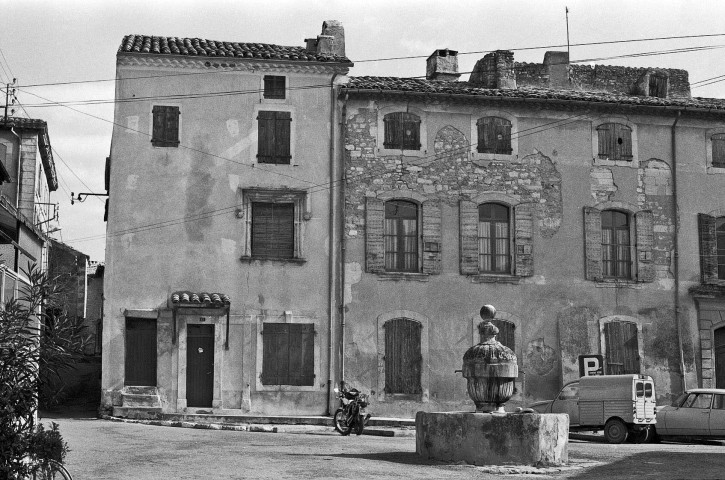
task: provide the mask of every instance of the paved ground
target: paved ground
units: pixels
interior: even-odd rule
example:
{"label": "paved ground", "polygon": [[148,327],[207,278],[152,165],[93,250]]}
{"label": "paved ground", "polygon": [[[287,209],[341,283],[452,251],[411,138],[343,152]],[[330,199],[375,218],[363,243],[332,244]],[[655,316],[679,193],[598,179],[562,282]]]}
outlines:
{"label": "paved ground", "polygon": [[329,427],[280,426],[278,433],[264,433],[191,429],[123,423],[89,418],[54,418],[71,449],[66,463],[75,480],[130,479],[258,479],[317,478],[434,479],[547,478],[599,479],[604,478],[651,478],[664,479],[687,478],[725,478],[725,444],[718,442],[708,444],[608,445],[597,435],[578,435],[570,439],[569,452],[571,466],[565,469],[541,471],[535,475],[533,469],[516,470],[442,464],[424,460],[416,455],[414,430],[397,429],[395,437],[361,436],[342,437]]}

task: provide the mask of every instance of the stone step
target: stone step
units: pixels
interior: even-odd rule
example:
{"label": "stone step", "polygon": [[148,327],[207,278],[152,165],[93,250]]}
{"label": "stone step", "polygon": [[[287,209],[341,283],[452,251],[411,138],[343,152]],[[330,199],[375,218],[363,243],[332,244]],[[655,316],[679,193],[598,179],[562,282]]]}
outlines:
{"label": "stone step", "polygon": [[158,395],[150,395],[130,394],[122,393],[122,406],[127,407],[160,407],[160,399]]}
{"label": "stone step", "polygon": [[113,407],[113,417],[120,417],[132,419],[157,419],[161,416],[162,408],[160,407]]}
{"label": "stone step", "polygon": [[158,395],[157,387],[153,386],[125,386],[122,391],[123,394],[138,395]]}

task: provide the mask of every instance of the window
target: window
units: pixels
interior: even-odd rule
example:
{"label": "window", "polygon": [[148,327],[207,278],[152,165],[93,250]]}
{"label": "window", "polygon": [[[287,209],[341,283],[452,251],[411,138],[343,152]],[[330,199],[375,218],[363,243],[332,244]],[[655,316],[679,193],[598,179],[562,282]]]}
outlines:
{"label": "window", "polygon": [[485,273],[510,273],[510,255],[509,251],[510,233],[509,208],[505,205],[493,203],[486,203],[479,206],[479,225],[478,231],[479,245],[479,271]]}
{"label": "window", "polygon": [[667,98],[667,92],[668,80],[667,76],[663,75],[653,74],[649,74],[649,96],[654,97]]}
{"label": "window", "polygon": [[579,389],[579,383],[573,383],[563,387],[558,397],[559,400],[573,400],[578,399],[579,395],[578,393]]}
{"label": "window", "polygon": [[420,137],[420,128],[421,122],[420,117],[414,114],[405,112],[394,112],[384,116],[384,149],[418,150],[421,148]]}
{"label": "window", "polygon": [[725,216],[717,217],[699,213],[698,217],[700,244],[700,257],[701,277],[703,283],[722,283],[725,279]]}
{"label": "window", "polygon": [[719,168],[725,168],[725,133],[716,134],[711,136],[712,158],[712,166]]}
{"label": "window", "polygon": [[412,202],[403,200],[393,200],[385,203],[384,243],[385,247],[385,270],[396,272],[418,272],[418,205]]}
{"label": "window", "polygon": [[719,394],[715,394],[714,396],[713,409],[718,409],[725,410],[725,395]]}
{"label": "window", "polygon": [[257,158],[259,163],[274,164],[290,164],[291,158],[290,142],[291,124],[291,113],[284,111],[258,111],[258,151]]}
{"label": "window", "polygon": [[630,234],[630,227],[627,213],[610,210],[606,210],[601,213],[602,237],[602,253],[603,277],[630,279],[631,275]]}
{"label": "window", "polygon": [[421,324],[413,320],[402,318],[397,318],[384,323],[385,335],[385,394],[418,394],[422,393],[421,380],[422,357],[421,352]]}
{"label": "window", "polygon": [[648,210],[639,211],[634,214],[624,210],[626,206],[618,202],[607,202],[616,208],[603,210],[590,207],[584,207],[585,251],[585,267],[586,279],[597,281],[620,281],[653,282],[656,277],[653,258],[654,236],[654,217],[652,212]]}
{"label": "window", "polygon": [[710,409],[711,404],[712,400],[712,394],[700,393],[696,397],[688,406],[691,408],[706,409]]}
{"label": "window", "polygon": [[284,76],[264,75],[264,99],[284,99],[285,97],[286,78]]}
{"label": "window", "polygon": [[512,153],[511,135],[511,122],[505,118],[495,117],[484,117],[477,120],[478,140],[477,152],[482,153],[504,154],[509,155]]}
{"label": "window", "polygon": [[177,147],[179,144],[179,121],[180,111],[178,106],[157,106],[152,107],[153,120],[152,133],[152,145],[158,147]]}
{"label": "window", "polygon": [[639,351],[637,326],[634,322],[618,321],[612,321],[604,324],[604,336],[606,351],[606,375],[629,374],[635,374],[640,373]]}
{"label": "window", "polygon": [[279,385],[312,386],[315,380],[314,367],[314,341],[315,335],[314,324],[264,323],[262,332],[263,340],[262,385]]}
{"label": "window", "polygon": [[499,342],[513,351],[515,351],[515,324],[509,321],[503,320],[494,319],[490,321],[494,325],[499,329],[499,333],[497,334],[496,338]]}
{"label": "window", "polygon": [[631,161],[633,158],[631,128],[626,125],[615,123],[606,123],[597,127],[598,137],[598,157],[601,159],[618,160]]}
{"label": "window", "polygon": [[278,258],[282,259],[294,257],[294,203],[280,203],[252,202],[251,249],[252,256],[257,257]]}

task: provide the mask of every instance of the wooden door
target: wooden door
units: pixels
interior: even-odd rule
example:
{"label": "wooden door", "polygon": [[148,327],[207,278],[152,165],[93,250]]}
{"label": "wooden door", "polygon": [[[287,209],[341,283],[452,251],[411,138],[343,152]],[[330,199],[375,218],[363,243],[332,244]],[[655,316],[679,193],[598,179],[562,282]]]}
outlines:
{"label": "wooden door", "polygon": [[211,407],[213,396],[214,362],[214,325],[187,325],[187,370],[186,375],[187,407]]}
{"label": "wooden door", "polygon": [[126,318],[126,345],[125,368],[125,386],[157,386],[157,324],[155,319]]}
{"label": "wooden door", "polygon": [[421,352],[421,324],[412,320],[400,318],[385,322],[385,393],[392,394],[418,394],[422,393],[421,378],[422,357]]}
{"label": "wooden door", "polygon": [[714,340],[715,370],[715,388],[725,388],[725,327],[721,327],[714,331]]}

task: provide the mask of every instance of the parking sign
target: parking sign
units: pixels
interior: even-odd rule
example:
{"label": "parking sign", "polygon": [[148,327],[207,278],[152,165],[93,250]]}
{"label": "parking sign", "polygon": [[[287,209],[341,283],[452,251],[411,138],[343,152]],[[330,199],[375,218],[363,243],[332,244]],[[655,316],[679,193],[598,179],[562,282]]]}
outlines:
{"label": "parking sign", "polygon": [[596,355],[593,354],[589,355],[579,355],[579,368],[581,377],[588,376],[603,375],[603,357],[600,355]]}

